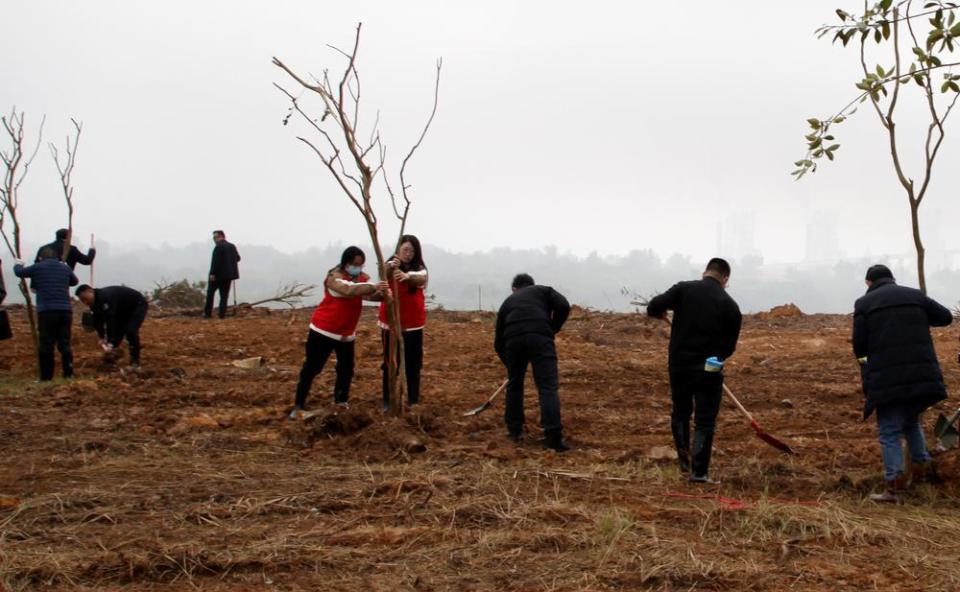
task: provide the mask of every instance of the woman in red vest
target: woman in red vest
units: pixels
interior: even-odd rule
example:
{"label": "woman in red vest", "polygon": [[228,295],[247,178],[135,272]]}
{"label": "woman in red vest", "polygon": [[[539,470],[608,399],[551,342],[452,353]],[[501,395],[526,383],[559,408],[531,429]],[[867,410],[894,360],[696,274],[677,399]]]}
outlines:
{"label": "woman in red vest", "polygon": [[350,246],[342,254],[340,264],[329,271],[324,284],[324,297],[312,316],[306,343],[306,356],[300,375],[296,393],[295,406],[290,415],[293,420],[303,413],[313,379],[321,372],[331,352],[335,352],[337,357],[334,402],[346,407],[354,368],[354,343],[363,300],[380,300],[389,287],[386,282],[374,283],[362,270],[365,260],[364,252],[356,246]]}
{"label": "woman in red vest", "polygon": [[[420,242],[414,235],[403,235],[400,239],[396,254],[388,260],[387,266],[394,270],[391,284],[394,296],[399,301],[400,319],[403,337],[405,371],[407,380],[408,405],[415,405],[419,403],[421,369],[423,362],[423,331],[426,321],[425,298],[425,289],[428,277],[427,270],[423,260]],[[379,322],[383,344],[384,356],[383,389],[384,409],[389,409],[388,374],[387,375],[390,329],[387,320],[386,302],[382,302],[380,307]]]}

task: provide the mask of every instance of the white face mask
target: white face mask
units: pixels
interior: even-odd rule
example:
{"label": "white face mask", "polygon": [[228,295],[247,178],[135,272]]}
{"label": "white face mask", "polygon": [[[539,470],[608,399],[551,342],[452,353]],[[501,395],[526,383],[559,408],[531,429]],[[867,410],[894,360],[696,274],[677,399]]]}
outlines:
{"label": "white face mask", "polygon": [[355,277],[359,276],[362,272],[364,266],[346,265],[345,270],[349,276]]}

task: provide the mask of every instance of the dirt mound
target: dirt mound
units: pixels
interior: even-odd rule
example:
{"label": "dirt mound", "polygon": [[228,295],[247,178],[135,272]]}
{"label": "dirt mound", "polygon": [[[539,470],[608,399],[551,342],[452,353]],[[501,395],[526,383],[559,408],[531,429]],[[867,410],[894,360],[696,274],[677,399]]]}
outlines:
{"label": "dirt mound", "polygon": [[785,319],[803,318],[805,316],[799,307],[792,303],[776,306],[767,311],[756,314],[762,320]]}

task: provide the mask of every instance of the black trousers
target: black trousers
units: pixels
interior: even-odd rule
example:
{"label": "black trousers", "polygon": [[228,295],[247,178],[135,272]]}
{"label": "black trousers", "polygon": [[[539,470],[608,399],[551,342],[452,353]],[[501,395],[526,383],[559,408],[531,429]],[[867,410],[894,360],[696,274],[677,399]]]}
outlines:
{"label": "black trousers", "polygon": [[58,349],[61,356],[63,378],[70,378],[73,374],[73,360],[71,338],[72,312],[68,311],[49,311],[37,313],[39,337],[38,352],[41,381],[53,380],[55,366],[54,347]]}
{"label": "black trousers", "polygon": [[306,356],[300,375],[296,391],[295,406],[303,409],[313,381],[322,370],[332,352],[336,352],[336,379],[334,391],[334,400],[338,403],[348,402],[350,387],[354,371],[354,341],[338,341],[310,329],[306,344]]}
{"label": "black trousers", "polygon": [[138,306],[125,323],[122,329],[123,337],[128,341],[130,352],[130,362],[136,364],[140,363],[141,343],[139,332],[141,327],[144,322],[147,315],[148,306],[145,302]]}
{"label": "black trousers", "polygon": [[232,280],[216,280],[208,284],[206,301],[203,315],[209,318],[212,314],[214,298],[215,294],[219,292],[218,315],[221,319],[225,317],[228,302],[228,298],[232,283]]}
{"label": "black trousers", "polygon": [[[405,370],[407,386],[407,401],[410,406],[419,403],[421,375],[423,360],[423,329],[402,332],[403,340]],[[383,401],[385,406],[389,406],[388,367],[388,360],[390,332],[386,330],[381,330],[381,337],[383,346],[382,383]],[[400,372],[397,368],[394,372]]]}
{"label": "black trousers", "polygon": [[558,367],[556,350],[553,339],[545,336],[530,334],[511,339],[506,342],[504,356],[508,374],[508,382],[505,398],[505,423],[510,434],[518,435],[522,433],[524,421],[524,381],[528,365],[532,366],[535,383],[539,393],[540,425],[547,437],[559,437],[562,433],[562,429],[558,388]]}
{"label": "black trousers", "polygon": [[[723,373],[713,373],[698,369],[684,370],[680,371],[671,369],[670,378],[672,397],[672,407],[671,426],[680,461],[690,463],[693,473],[698,476],[707,476],[709,469],[714,433],[722,396],[723,380]],[[694,440],[691,460],[690,441],[690,420],[692,415],[694,420]]]}

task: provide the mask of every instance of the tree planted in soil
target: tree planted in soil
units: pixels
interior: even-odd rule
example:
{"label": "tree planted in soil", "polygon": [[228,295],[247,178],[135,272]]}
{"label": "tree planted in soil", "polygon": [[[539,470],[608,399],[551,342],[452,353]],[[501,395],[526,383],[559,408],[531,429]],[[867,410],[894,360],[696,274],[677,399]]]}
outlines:
{"label": "tree planted in soil", "polygon": [[[25,114],[13,107],[9,116],[0,117],[0,121],[10,141],[9,147],[0,151],[0,155],[4,168],[4,177],[0,193],[0,234],[12,256],[23,261],[22,240],[22,230],[18,216],[19,200],[19,189],[40,146],[45,118],[41,120],[36,146],[28,156],[24,151],[25,125]],[[26,281],[22,278],[18,283],[25,302],[34,346],[38,345],[37,324],[31,293]]]}
{"label": "tree planted in soil", "polygon": [[[957,3],[933,0],[921,4],[911,0],[883,0],[871,4],[864,2],[862,14],[852,14],[841,9],[835,11],[842,24],[821,27],[816,33],[821,38],[832,33],[834,42],[840,41],[845,47],[852,41],[859,45],[859,59],[864,77],[855,84],[860,93],[831,116],[807,120],[812,131],[806,136],[807,154],[795,163],[796,169],[791,173],[797,179],[816,171],[818,163],[825,157],[832,161],[839,146],[834,135],[834,126],[841,124],[856,111],[859,104],[868,102],[886,133],[896,178],[907,196],[910,209],[912,236],[917,256],[917,269],[920,289],[926,293],[925,252],[920,232],[919,209],[929,189],[934,166],[946,135],[945,125],[960,96],[960,75],[951,70],[960,64],[952,55],[960,40],[960,22]],[[895,116],[908,89],[916,89],[915,96],[923,105],[927,121],[918,177],[910,174],[905,164]],[[884,62],[871,65],[867,49],[872,42],[885,57]]]}
{"label": "tree planted in soil", "polygon": [[[348,52],[329,46],[347,61],[342,73],[335,82],[325,68],[320,79],[309,75],[309,80],[296,73],[279,59],[273,57],[273,64],[285,71],[303,90],[320,98],[324,110],[320,117],[313,117],[302,108],[299,94],[294,94],[278,84],[274,84],[291,102],[290,110],[283,121],[285,126],[296,113],[316,135],[315,139],[298,136],[320,159],[344,193],[364,219],[374,249],[380,279],[389,282],[395,295],[398,290],[397,283],[390,272],[380,245],[378,219],[373,203],[375,182],[381,179],[391,202],[392,210],[400,225],[397,242],[404,233],[411,203],[408,191],[410,187],[405,178],[406,167],[425,137],[436,114],[442,61],[437,62],[432,109],[420,135],[403,160],[399,172],[399,191],[395,192],[389,180],[386,165],[387,148],[379,130],[379,111],[368,133],[360,136],[360,112],[361,86],[356,64],[362,24],[358,24],[352,49]],[[398,299],[387,295],[387,310],[389,334],[387,370],[389,398],[392,414],[403,414],[404,359]]]}

